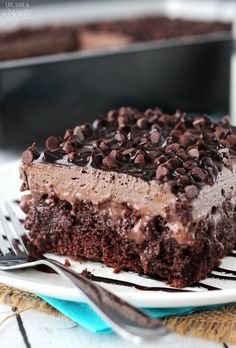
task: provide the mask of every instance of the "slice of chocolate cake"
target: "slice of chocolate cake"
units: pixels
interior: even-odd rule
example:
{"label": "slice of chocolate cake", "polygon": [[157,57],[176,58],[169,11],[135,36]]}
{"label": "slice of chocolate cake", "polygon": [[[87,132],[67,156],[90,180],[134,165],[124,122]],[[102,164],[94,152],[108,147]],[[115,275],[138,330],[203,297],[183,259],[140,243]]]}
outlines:
{"label": "slice of chocolate cake", "polygon": [[21,166],[22,190],[30,189],[31,193],[23,197],[21,205],[26,214],[26,226],[31,241],[40,251],[70,256],[75,259],[83,258],[102,262],[118,271],[123,269],[164,278],[171,286],[182,287],[190,285],[203,278],[232,250],[236,241],[235,225],[236,183],[236,129],[229,124],[226,117],[219,122],[213,122],[205,115],[192,117],[178,111],[173,115],[164,114],[158,109],[149,109],[142,113],[135,109],[127,107],[123,107],[118,110],[110,111],[106,117],[66,131],[64,138],[53,136],[47,139],[45,151],[40,155],[33,144],[23,153]]}

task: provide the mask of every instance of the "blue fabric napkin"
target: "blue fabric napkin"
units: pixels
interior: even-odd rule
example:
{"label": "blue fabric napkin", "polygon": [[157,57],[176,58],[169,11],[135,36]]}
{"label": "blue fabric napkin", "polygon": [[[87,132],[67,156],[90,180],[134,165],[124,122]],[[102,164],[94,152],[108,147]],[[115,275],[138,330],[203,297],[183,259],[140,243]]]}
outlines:
{"label": "blue fabric napkin", "polygon": [[[39,296],[59,311],[72,320],[93,333],[111,333],[112,331],[108,324],[105,323],[93,310],[90,306],[84,303],[80,303],[69,301],[59,300],[51,297]],[[214,310],[224,305],[217,305],[197,307],[170,308],[143,308],[143,311],[155,318],[161,318],[170,316],[175,315],[184,315],[203,310]]]}

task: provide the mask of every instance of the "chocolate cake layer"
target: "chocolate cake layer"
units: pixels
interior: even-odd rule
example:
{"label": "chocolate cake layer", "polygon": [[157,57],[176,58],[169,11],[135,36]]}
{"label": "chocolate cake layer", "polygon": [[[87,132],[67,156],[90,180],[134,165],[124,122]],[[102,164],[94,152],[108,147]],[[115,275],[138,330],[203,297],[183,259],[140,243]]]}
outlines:
{"label": "chocolate cake layer", "polygon": [[191,21],[176,19],[171,19],[164,17],[159,16],[155,17],[148,17],[126,20],[88,23],[84,24],[64,25],[51,25],[35,28],[23,28],[8,32],[4,32],[0,33],[0,61],[15,59],[59,53],[82,50],[93,49],[100,49],[112,47],[121,47],[136,42],[141,42],[207,34],[226,32],[230,32],[231,28],[231,23]]}
{"label": "chocolate cake layer", "polygon": [[14,31],[10,32],[6,32],[0,33],[0,43],[1,47],[0,54],[0,59],[1,61],[13,59],[17,59],[29,57],[40,56],[59,53],[66,52],[74,51],[78,50],[80,46],[77,31],[73,28],[62,26],[60,27],[47,26],[40,28],[33,28],[35,29],[24,28]]}
{"label": "chocolate cake layer", "polygon": [[236,241],[235,227],[236,139],[236,129],[230,125],[226,117],[217,123],[212,121],[205,115],[192,117],[178,111],[173,115],[164,114],[157,108],[153,110],[149,109],[142,113],[134,108],[125,107],[108,112],[107,117],[98,119],[91,124],[82,125],[66,131],[64,138],[53,136],[47,139],[45,151],[40,155],[34,144],[22,154],[21,177],[23,181],[22,190],[30,190],[31,194],[23,197],[21,205],[27,215],[26,224],[31,242],[42,252],[46,251],[71,256],[76,259],[83,258],[101,261],[118,269],[127,269],[164,278],[172,285],[179,287],[186,286],[206,277],[215,265],[219,265],[221,258],[232,250]]}

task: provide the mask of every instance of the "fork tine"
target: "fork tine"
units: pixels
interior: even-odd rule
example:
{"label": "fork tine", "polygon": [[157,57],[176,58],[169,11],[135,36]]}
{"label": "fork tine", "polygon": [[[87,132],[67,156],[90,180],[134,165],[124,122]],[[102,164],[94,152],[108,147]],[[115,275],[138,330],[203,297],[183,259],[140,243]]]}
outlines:
{"label": "fork tine", "polygon": [[17,217],[15,213],[8,202],[5,202],[5,205],[9,215],[15,231],[21,246],[26,254],[28,255],[28,252],[24,242],[23,241],[22,237],[26,235],[25,231],[22,225]]}
{"label": "fork tine", "polygon": [[[1,209],[0,210],[0,220],[2,227],[2,228],[6,235],[6,237],[8,241],[9,242],[13,252],[16,254],[16,251],[12,242],[12,239],[13,237],[10,229],[7,223],[4,215]],[[0,247],[2,254],[3,252],[4,257],[5,255],[10,253],[10,249],[9,249],[5,240],[4,239],[2,234],[0,232]],[[11,237],[9,236],[12,236],[12,238]]]}

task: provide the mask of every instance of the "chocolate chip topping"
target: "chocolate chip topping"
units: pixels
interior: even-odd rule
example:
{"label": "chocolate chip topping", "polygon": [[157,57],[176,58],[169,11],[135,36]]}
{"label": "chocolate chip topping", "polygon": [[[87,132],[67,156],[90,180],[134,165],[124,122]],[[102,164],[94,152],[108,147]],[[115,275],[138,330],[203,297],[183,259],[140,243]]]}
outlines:
{"label": "chocolate chip topping", "polygon": [[115,158],[111,155],[104,157],[103,162],[102,160],[103,165],[109,169],[115,169],[117,166],[115,160]]}
{"label": "chocolate chip topping", "polygon": [[[219,122],[213,122],[206,114],[193,117],[179,111],[172,115],[162,113],[160,109],[148,109],[143,113],[133,108],[123,107],[117,110],[108,111],[107,117],[95,120],[92,124],[88,123],[84,125],[76,127],[72,130],[67,130],[63,139],[56,137],[50,137],[45,144],[47,149],[44,153],[44,160],[63,164],[72,163],[81,166],[90,166],[103,170],[111,170],[124,173],[141,178],[147,181],[156,180],[161,183],[170,184],[172,192],[178,195],[184,194],[189,199],[193,199],[205,184],[212,185],[215,181],[218,173],[225,166],[231,169],[231,156],[236,156],[236,129],[230,125],[226,116]],[[30,152],[22,155],[26,161],[34,160]]]}
{"label": "chocolate chip topping", "polygon": [[54,152],[59,150],[60,148],[61,139],[60,138],[55,136],[53,136],[49,137],[46,141],[46,147],[50,152]]}
{"label": "chocolate chip topping", "polygon": [[161,137],[160,133],[158,131],[154,131],[150,136],[151,143],[156,144],[160,141],[160,137]]}
{"label": "chocolate chip topping", "polygon": [[23,152],[21,157],[23,162],[24,163],[28,164],[32,162],[34,159],[34,157],[31,151],[27,150]]}
{"label": "chocolate chip topping", "polygon": [[32,145],[25,150],[22,154],[21,158],[23,163],[28,164],[29,164],[34,161],[32,160],[38,159],[38,158],[40,155],[36,147],[35,143],[32,144]]}

